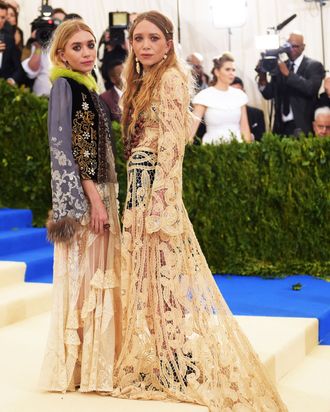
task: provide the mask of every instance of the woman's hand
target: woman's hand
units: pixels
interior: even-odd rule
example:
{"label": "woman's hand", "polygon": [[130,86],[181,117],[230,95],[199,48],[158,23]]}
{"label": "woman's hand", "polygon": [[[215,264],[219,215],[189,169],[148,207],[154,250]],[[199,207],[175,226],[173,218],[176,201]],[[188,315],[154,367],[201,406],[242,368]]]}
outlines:
{"label": "woman's hand", "polygon": [[109,230],[109,224],[107,211],[94,182],[91,180],[81,180],[82,184],[85,194],[89,200],[90,204],[90,229],[96,234],[103,234],[105,230]]}
{"label": "woman's hand", "polygon": [[106,229],[104,226],[108,224],[108,214],[104,204],[100,198],[99,201],[95,201],[91,203],[90,224],[90,229],[96,234],[103,234]]}

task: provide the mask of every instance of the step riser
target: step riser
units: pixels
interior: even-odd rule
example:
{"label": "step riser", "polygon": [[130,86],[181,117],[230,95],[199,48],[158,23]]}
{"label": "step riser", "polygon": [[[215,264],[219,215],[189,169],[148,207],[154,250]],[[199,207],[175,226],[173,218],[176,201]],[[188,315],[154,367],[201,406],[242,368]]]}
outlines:
{"label": "step riser", "polygon": [[0,260],[0,288],[3,287],[17,283],[23,282],[24,280],[26,268],[26,264],[22,262],[1,262]]}
{"label": "step riser", "polygon": [[19,299],[8,302],[4,305],[0,303],[0,328],[23,320],[36,315],[50,310],[51,304],[51,290],[50,290],[41,292],[35,296],[31,299]]}
{"label": "step riser", "polygon": [[33,249],[42,248],[48,246],[49,244],[46,239],[46,229],[33,229],[33,232],[31,229],[28,234],[18,230],[15,234],[14,230],[12,233],[15,235],[0,238],[0,260],[5,260],[6,256],[21,252],[26,251]]}
{"label": "step riser", "polygon": [[309,327],[294,340],[290,341],[290,344],[276,355],[276,361],[275,378],[277,382],[289,372],[302,362],[305,357],[318,345],[318,325],[315,321],[315,324]]}

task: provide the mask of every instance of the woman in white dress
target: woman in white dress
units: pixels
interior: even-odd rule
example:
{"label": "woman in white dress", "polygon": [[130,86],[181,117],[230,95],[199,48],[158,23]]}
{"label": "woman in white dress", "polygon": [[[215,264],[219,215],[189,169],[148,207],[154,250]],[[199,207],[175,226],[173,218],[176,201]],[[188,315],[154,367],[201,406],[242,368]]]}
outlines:
{"label": "woman in white dress", "polygon": [[229,142],[236,138],[240,142],[251,142],[251,135],[248,122],[246,106],[248,100],[246,94],[242,91],[234,88],[230,86],[235,76],[235,71],[234,60],[231,54],[225,53],[213,60],[214,64],[212,71],[213,77],[212,86],[199,92],[194,98],[193,101],[195,119],[192,130],[192,134],[194,137],[201,119],[204,118],[206,126],[206,132],[203,138],[203,143],[213,144]]}

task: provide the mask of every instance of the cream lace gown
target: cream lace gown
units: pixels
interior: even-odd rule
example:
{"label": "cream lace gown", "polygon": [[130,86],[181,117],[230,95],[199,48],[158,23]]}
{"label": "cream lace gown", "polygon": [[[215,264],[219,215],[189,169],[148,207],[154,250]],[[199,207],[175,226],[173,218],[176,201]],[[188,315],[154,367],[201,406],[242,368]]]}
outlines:
{"label": "cream lace gown", "polygon": [[189,125],[189,95],[181,74],[175,69],[170,69],[164,75],[161,82],[158,99],[154,101],[145,121],[144,136],[128,161],[128,194],[123,220],[122,270],[123,282],[123,341],[121,353],[115,369],[115,396],[136,399],[167,399],[207,405],[212,412],[247,411],[286,411],[285,407],[276,390],[268,379],[261,364],[228,308],[217,287],[196,238],[182,200],[182,164]]}
{"label": "cream lace gown", "polygon": [[54,276],[53,305],[50,332],[41,374],[40,383],[41,388],[50,391],[72,391],[79,387],[82,392],[95,391],[110,392],[113,388],[113,371],[116,354],[120,349],[121,326],[120,283],[120,229],[117,210],[116,183],[97,184],[98,190],[107,209],[110,225],[110,229],[102,235],[95,235],[88,229],[89,213],[83,220],[81,229],[70,244],[60,243],[55,243],[54,260]]}

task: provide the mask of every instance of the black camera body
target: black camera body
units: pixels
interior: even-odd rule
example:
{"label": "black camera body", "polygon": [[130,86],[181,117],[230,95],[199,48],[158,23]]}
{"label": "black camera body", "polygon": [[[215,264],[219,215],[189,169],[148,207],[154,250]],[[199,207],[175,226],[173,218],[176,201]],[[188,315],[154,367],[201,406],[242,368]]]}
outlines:
{"label": "black camera body", "polygon": [[287,42],[283,44],[283,45],[276,49],[274,49],[264,50],[266,51],[261,53],[261,58],[256,69],[257,73],[269,73],[272,75],[276,75],[278,72],[278,61],[280,54],[284,53],[289,54],[291,50],[291,45]]}
{"label": "black camera body", "polygon": [[49,18],[39,17],[33,21],[32,24],[32,31],[36,30],[36,39],[37,41],[43,48],[47,46],[51,38],[53,32],[57,27],[60,23],[55,19]]}
{"label": "black camera body", "polygon": [[129,23],[129,13],[125,12],[109,12],[109,25],[110,39],[109,44],[114,48],[119,47],[124,47],[125,43],[125,31],[128,27]]}
{"label": "black camera body", "polygon": [[59,19],[54,19],[51,17],[52,9],[49,5],[45,5],[41,7],[41,12],[40,16],[35,19],[31,24],[31,30],[32,32],[36,30],[36,40],[43,48],[47,47],[52,35],[53,31],[57,28],[60,23]]}

